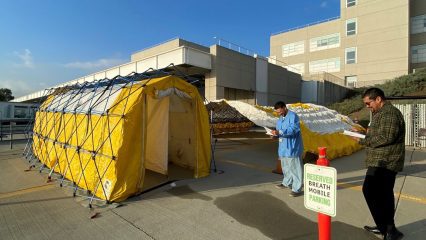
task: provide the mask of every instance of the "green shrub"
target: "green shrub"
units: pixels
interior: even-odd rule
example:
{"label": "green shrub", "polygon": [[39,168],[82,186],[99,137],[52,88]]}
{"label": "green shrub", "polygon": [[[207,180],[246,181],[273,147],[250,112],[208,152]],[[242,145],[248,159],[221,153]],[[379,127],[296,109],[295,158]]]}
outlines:
{"label": "green shrub", "polygon": [[423,70],[416,71],[416,73],[406,75],[398,77],[393,80],[377,86],[383,90],[387,96],[404,96],[411,93],[424,90],[426,86],[426,69],[421,69]]}
{"label": "green shrub", "polygon": [[[406,96],[410,94],[422,91],[426,92],[426,69],[416,71],[415,73],[402,76],[398,77],[391,81],[375,86],[383,90],[386,96]],[[334,110],[340,113],[346,115],[350,115],[350,114],[361,110],[364,106],[361,97],[362,93],[368,88],[365,87],[361,88],[355,88],[348,97],[341,102],[332,104],[327,107]],[[418,102],[418,100],[415,101]]]}
{"label": "green shrub", "polygon": [[345,99],[343,102],[335,103],[327,107],[334,110],[344,115],[348,115],[351,113],[358,111],[363,108],[363,103],[361,100],[360,95],[358,95],[349,99]]}

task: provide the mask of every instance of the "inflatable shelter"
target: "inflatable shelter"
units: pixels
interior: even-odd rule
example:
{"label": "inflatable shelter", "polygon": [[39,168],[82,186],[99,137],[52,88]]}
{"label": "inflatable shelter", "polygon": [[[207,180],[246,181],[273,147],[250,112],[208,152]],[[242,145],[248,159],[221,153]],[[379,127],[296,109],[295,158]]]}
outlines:
{"label": "inflatable shelter", "polygon": [[209,172],[211,154],[210,133],[208,114],[196,87],[176,76],[171,75],[153,78],[143,74],[134,74],[130,76],[84,83],[57,89],[44,101],[36,115],[33,132],[32,150],[35,157],[41,161],[44,165],[72,182],[76,192],[78,187],[87,190],[94,197],[108,201],[121,201],[132,195],[142,191],[147,169],[167,176],[169,163],[193,170],[193,176],[197,178],[207,176]]}
{"label": "inflatable shelter", "polygon": [[[287,108],[295,113],[299,116],[301,123],[301,130],[304,147],[304,154],[309,153],[318,155],[318,147],[327,147],[327,158],[330,160],[340,157],[352,154],[363,147],[347,136],[342,134],[343,130],[350,130],[356,128],[363,130],[362,126],[354,123],[349,117],[339,114],[335,111],[322,106],[308,103],[295,103],[293,104],[287,104]],[[225,101],[228,104],[257,125],[264,127],[275,128],[278,117],[274,112],[274,108],[269,106],[253,106],[243,102],[237,101]]]}

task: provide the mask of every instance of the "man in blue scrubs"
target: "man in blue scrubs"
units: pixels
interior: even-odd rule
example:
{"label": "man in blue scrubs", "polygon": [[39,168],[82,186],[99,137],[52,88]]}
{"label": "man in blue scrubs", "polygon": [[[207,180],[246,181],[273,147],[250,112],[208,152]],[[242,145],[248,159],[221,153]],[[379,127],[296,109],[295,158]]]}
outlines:
{"label": "man in blue scrubs", "polygon": [[299,117],[293,112],[288,110],[285,103],[279,100],[274,106],[275,112],[280,115],[276,125],[276,130],[273,130],[272,134],[279,139],[279,143],[278,154],[281,161],[281,164],[284,177],[282,183],[276,186],[278,188],[289,188],[292,190],[290,196],[296,197],[303,194],[302,190],[303,178],[302,163],[303,143],[301,133]]}

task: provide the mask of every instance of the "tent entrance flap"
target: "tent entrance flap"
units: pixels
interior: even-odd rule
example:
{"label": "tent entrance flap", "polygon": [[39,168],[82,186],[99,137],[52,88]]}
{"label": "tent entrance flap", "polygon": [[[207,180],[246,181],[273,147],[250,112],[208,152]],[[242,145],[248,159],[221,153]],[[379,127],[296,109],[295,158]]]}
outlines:
{"label": "tent entrance flap", "polygon": [[169,118],[169,106],[170,102],[168,97],[157,99],[147,95],[147,139],[149,139],[146,143],[146,149],[145,168],[166,175],[168,174],[168,158]]}
{"label": "tent entrance flap", "polygon": [[170,175],[169,170],[169,163],[192,170],[195,170],[196,156],[195,122],[194,105],[192,100],[178,95],[171,91],[170,94],[160,98],[156,98],[151,96],[147,96],[147,139],[145,165],[146,169],[165,175]]}
{"label": "tent entrance flap", "polygon": [[175,94],[170,94],[170,109],[169,132],[169,154],[168,152],[169,161],[174,164],[187,169],[195,170],[197,158],[196,153],[196,132],[194,104],[192,99],[182,97]]}

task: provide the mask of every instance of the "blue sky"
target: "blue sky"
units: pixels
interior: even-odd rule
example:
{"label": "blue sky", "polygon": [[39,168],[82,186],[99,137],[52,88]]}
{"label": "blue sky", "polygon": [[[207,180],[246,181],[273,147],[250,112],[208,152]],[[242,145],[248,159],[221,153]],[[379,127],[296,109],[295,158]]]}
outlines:
{"label": "blue sky", "polygon": [[340,0],[266,0],[262,1],[252,0],[217,0],[213,1],[193,0],[169,1],[161,0],[0,0],[0,88],[10,88],[16,98],[17,97],[92,73],[103,69],[130,61],[130,55],[139,50],[173,38],[178,37],[204,45],[209,46],[216,43],[215,36],[237,44],[264,56],[269,56],[269,39],[271,34],[284,30],[333,17],[338,16],[340,11]]}

